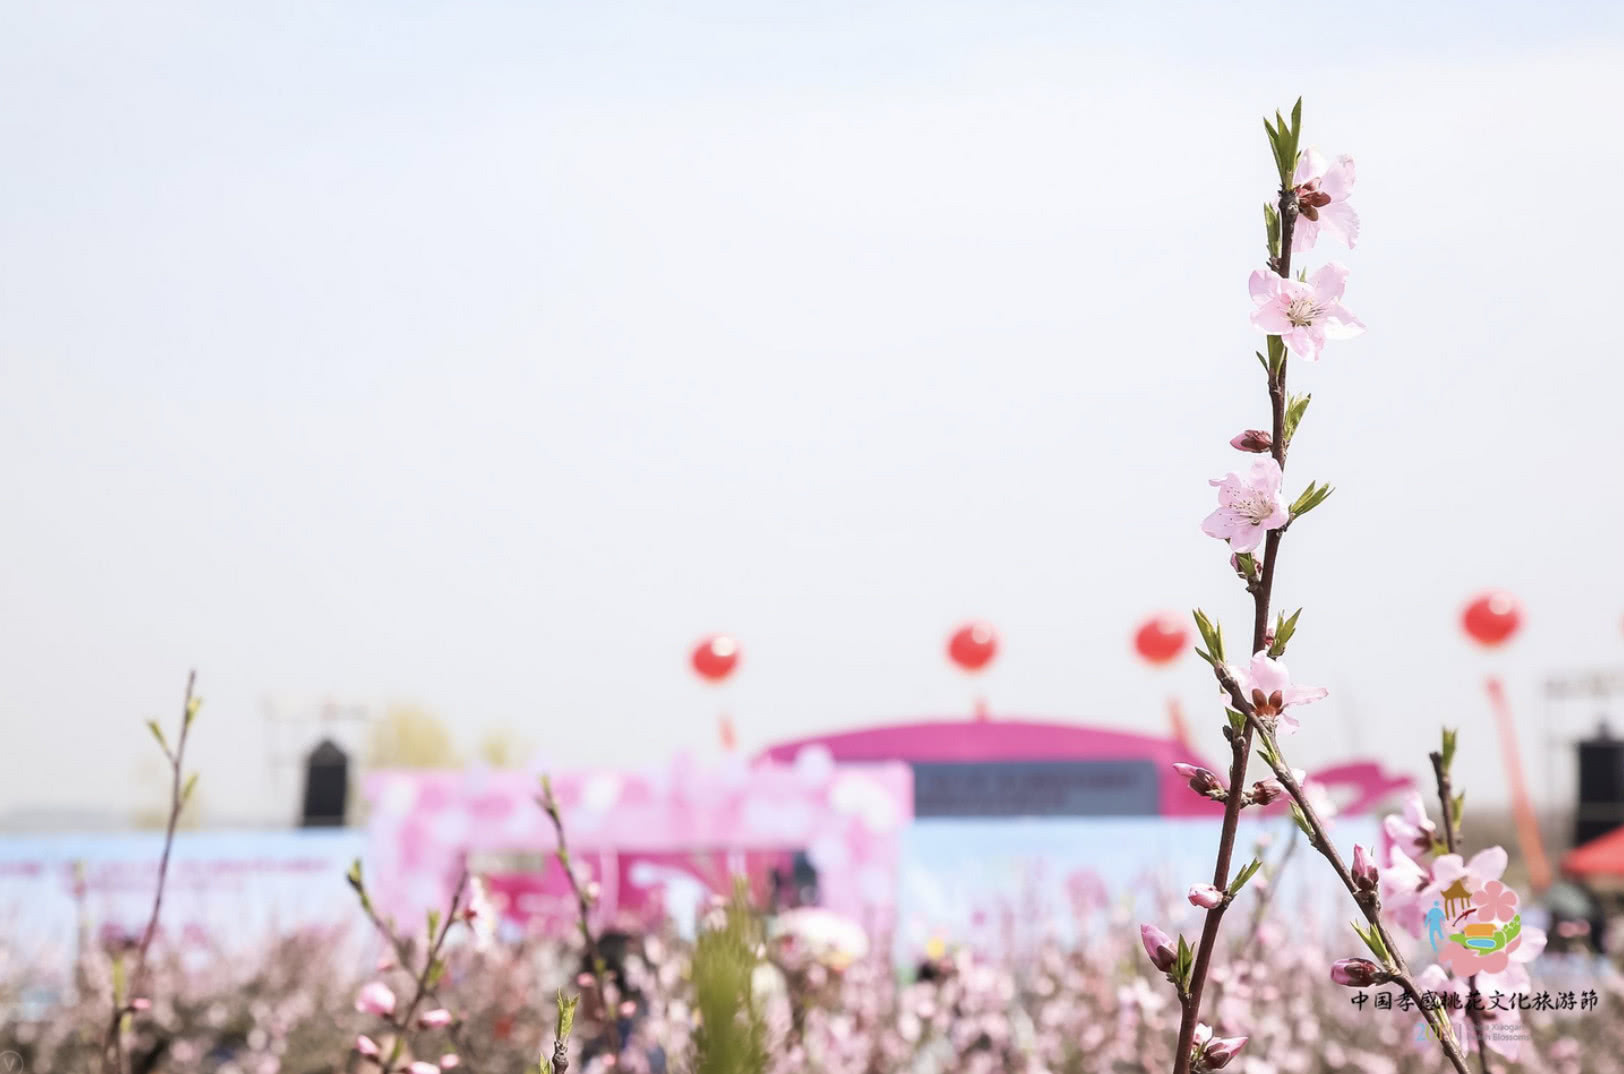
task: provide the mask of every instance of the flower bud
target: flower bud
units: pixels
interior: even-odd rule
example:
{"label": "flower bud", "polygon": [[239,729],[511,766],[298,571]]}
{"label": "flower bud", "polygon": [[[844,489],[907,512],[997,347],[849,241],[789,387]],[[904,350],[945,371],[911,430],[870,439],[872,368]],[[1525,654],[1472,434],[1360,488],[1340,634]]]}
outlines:
{"label": "flower bud", "polygon": [[364,1057],[375,1058],[380,1055],[380,1046],[368,1036],[362,1035],[357,1036],[354,1049]]}
{"label": "flower bud", "polygon": [[446,1053],[440,1057],[438,1064],[441,1070],[450,1070],[459,1067],[461,1063],[460,1057],[454,1053]]}
{"label": "flower bud", "polygon": [[1207,1045],[1202,1054],[1202,1065],[1205,1070],[1215,1071],[1226,1067],[1248,1041],[1248,1036],[1239,1036],[1235,1037],[1216,1037]]}
{"label": "flower bud", "polygon": [[1206,883],[1198,883],[1191,886],[1188,891],[1188,901],[1193,905],[1200,908],[1212,909],[1220,905],[1224,900],[1224,893],[1212,884]]}
{"label": "flower bud", "polygon": [[1336,961],[1332,964],[1330,975],[1333,982],[1347,987],[1362,988],[1384,981],[1388,976],[1376,963],[1364,958],[1350,958]]}
{"label": "flower bud", "polygon": [[418,1023],[421,1028],[429,1029],[446,1027],[453,1021],[453,1017],[448,1010],[441,1008],[422,1013],[418,1018]]}
{"label": "flower bud", "polygon": [[1192,1037],[1192,1043],[1198,1048],[1206,1044],[1212,1038],[1212,1030],[1210,1026],[1205,1023],[1198,1022],[1197,1026]]}
{"label": "flower bud", "polygon": [[1188,781],[1190,788],[1198,793],[1210,797],[1222,797],[1223,785],[1218,776],[1206,768],[1177,761],[1173,766],[1176,772]]}
{"label": "flower bud", "polygon": [[1143,924],[1141,928],[1142,943],[1151,961],[1157,970],[1167,972],[1172,969],[1177,959],[1177,952],[1173,940],[1164,932],[1153,925]]}
{"label": "flower bud", "polygon": [[1380,874],[1371,854],[1363,845],[1355,844],[1351,872],[1357,888],[1362,892],[1371,893],[1376,891],[1379,883]]}
{"label": "flower bud", "polygon": [[1248,429],[1231,439],[1230,445],[1239,451],[1254,453],[1266,453],[1272,450],[1272,437],[1269,431],[1253,429]]}
{"label": "flower bud", "polygon": [[1286,793],[1284,786],[1276,779],[1259,780],[1254,783],[1248,796],[1250,803],[1255,805],[1266,806],[1275,801]]}
{"label": "flower bud", "polygon": [[390,1016],[395,1012],[396,998],[392,990],[382,983],[375,981],[364,986],[357,995],[355,1006],[357,1011],[384,1017]]}

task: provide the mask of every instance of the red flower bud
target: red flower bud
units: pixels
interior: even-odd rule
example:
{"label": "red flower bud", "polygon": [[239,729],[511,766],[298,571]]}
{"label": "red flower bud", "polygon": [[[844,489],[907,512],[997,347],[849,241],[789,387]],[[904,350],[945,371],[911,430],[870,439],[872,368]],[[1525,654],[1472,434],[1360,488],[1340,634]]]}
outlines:
{"label": "red flower bud", "polygon": [[1250,429],[1237,435],[1230,440],[1230,445],[1239,451],[1254,453],[1269,453],[1272,448],[1272,437],[1269,431]]}
{"label": "red flower bud", "polygon": [[1251,804],[1262,806],[1267,806],[1286,793],[1283,785],[1276,779],[1255,781],[1248,796]]}
{"label": "red flower bud", "polygon": [[1363,845],[1355,844],[1351,872],[1356,885],[1363,892],[1375,892],[1379,882],[1379,871],[1369,851]]}
{"label": "red flower bud", "polygon": [[1332,966],[1330,975],[1333,982],[1343,986],[1359,988],[1367,987],[1385,980],[1387,976],[1378,965],[1368,959],[1360,958],[1350,958],[1336,961]]}
{"label": "red flower bud", "polygon": [[1222,782],[1216,774],[1206,768],[1182,762],[1175,762],[1173,766],[1176,772],[1187,780],[1192,790],[1211,797],[1214,791],[1222,792],[1224,788]]}
{"label": "red flower bud", "polygon": [[1177,959],[1177,952],[1173,940],[1163,931],[1153,925],[1145,924],[1141,926],[1142,943],[1152,963],[1159,971],[1167,972],[1172,969]]}
{"label": "red flower bud", "polygon": [[1214,1071],[1224,1068],[1244,1046],[1249,1038],[1244,1036],[1226,1038],[1222,1037],[1215,1038],[1207,1045],[1202,1054],[1202,1065],[1205,1070]]}

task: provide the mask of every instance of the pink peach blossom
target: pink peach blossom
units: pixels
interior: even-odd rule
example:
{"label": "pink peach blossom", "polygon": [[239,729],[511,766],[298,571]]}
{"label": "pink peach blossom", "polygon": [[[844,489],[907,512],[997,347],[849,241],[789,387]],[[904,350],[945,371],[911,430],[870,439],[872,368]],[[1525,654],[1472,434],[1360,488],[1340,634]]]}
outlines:
{"label": "pink peach blossom", "polygon": [[1249,290],[1256,306],[1251,318],[1254,327],[1268,335],[1279,336],[1291,352],[1309,361],[1317,361],[1327,340],[1349,340],[1364,332],[1364,325],[1343,306],[1341,301],[1348,272],[1344,266],[1333,262],[1323,266],[1305,281],[1288,279],[1266,270],[1255,270],[1250,279]]}
{"label": "pink peach blossom", "polygon": [[1295,254],[1311,249],[1322,230],[1351,250],[1356,244],[1359,233],[1359,218],[1348,202],[1355,179],[1354,159],[1346,154],[1332,159],[1312,147],[1301,154],[1293,180],[1298,203],[1298,215],[1294,225],[1292,249]]}
{"label": "pink peach blossom", "polygon": [[441,1008],[425,1012],[418,1017],[418,1025],[423,1028],[442,1028],[451,1024],[454,1018],[448,1010]]}
{"label": "pink peach blossom", "polygon": [[1419,936],[1432,898],[1425,893],[1431,882],[1431,873],[1407,855],[1400,846],[1394,845],[1388,848],[1388,864],[1381,872],[1379,889],[1385,914],[1389,919],[1412,935]]}
{"label": "pink peach blossom", "polygon": [[1389,814],[1383,818],[1383,831],[1385,836],[1412,858],[1418,858],[1431,854],[1437,838],[1437,829],[1428,816],[1420,792],[1412,790],[1404,796],[1402,814]]}
{"label": "pink peach blossom", "polygon": [[355,1050],[363,1056],[376,1059],[380,1054],[380,1046],[369,1037],[363,1034],[358,1036],[355,1043]]}
{"label": "pink peach blossom", "polygon": [[1187,896],[1189,902],[1196,907],[1210,909],[1217,907],[1223,902],[1224,893],[1210,883],[1196,883],[1189,888]]}
{"label": "pink peach blossom", "polygon": [[384,1017],[392,1015],[396,1004],[395,993],[382,983],[374,981],[364,986],[357,995],[355,1006],[358,1011]]}
{"label": "pink peach blossom", "polygon": [[1207,535],[1228,541],[1233,552],[1253,552],[1262,542],[1266,531],[1283,526],[1290,518],[1287,506],[1279,497],[1283,475],[1279,465],[1271,456],[1255,461],[1245,476],[1232,472],[1221,479],[1210,480],[1209,484],[1219,489],[1219,506],[1203,522],[1202,529]]}
{"label": "pink peach blossom", "polygon": [[[1241,693],[1253,706],[1259,717],[1274,717],[1280,730],[1290,733],[1296,731],[1299,725],[1290,709],[1296,705],[1311,703],[1328,696],[1326,688],[1294,685],[1284,662],[1268,656],[1266,651],[1258,651],[1247,666],[1230,665],[1228,671],[1239,687]],[[1303,777],[1293,772],[1299,786],[1303,786]]]}

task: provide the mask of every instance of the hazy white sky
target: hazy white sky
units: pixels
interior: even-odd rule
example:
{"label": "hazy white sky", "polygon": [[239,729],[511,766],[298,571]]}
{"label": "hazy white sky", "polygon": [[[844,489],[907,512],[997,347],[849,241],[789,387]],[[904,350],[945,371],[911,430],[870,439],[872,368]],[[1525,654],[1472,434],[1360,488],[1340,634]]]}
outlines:
{"label": "hazy white sky", "polygon": [[1502,795],[1479,657],[1459,638],[1458,607],[1478,587],[1503,584],[1527,603],[1527,630],[1498,662],[1521,709],[1536,789],[1544,779],[1544,738],[1590,724],[1588,706],[1542,726],[1538,684],[1551,669],[1624,664],[1619,337],[1624,30],[1614,4],[383,4],[156,3],[11,5],[0,19],[0,452],[7,514],[0,588],[1,809],[123,809],[150,800],[153,750],[140,721],[175,711],[186,667],[197,666],[209,705],[195,748],[215,819],[287,814],[267,778],[261,722],[267,698],[416,701],[444,713],[465,745],[504,725],[537,743],[551,763],[656,762],[681,746],[710,748],[719,700],[686,670],[686,649],[705,630],[735,632],[745,660],[726,698],[747,748],[816,730],[968,710],[971,689],[941,655],[956,620],[986,616],[1006,641],[985,688],[998,712],[1161,730],[1163,698],[1176,689],[1217,753],[1216,709],[1199,661],[1153,675],[1128,658],[1128,633],[1148,611],[1204,605],[1244,635],[1247,601],[1199,523],[1214,501],[1206,480],[1245,463],[1224,441],[1267,418],[1244,281],[1262,255],[1260,206],[1272,179],[1259,114],[1304,93],[1310,141],[1357,157],[1363,234],[1346,300],[1370,331],[1291,377],[1315,396],[1287,481],[1332,480],[1338,493],[1289,535],[1277,592],[1305,612],[1291,662],[1300,679],[1332,687],[1292,749],[1310,766],[1362,751],[1418,773],[1441,721],[1462,724],[1472,798]]}

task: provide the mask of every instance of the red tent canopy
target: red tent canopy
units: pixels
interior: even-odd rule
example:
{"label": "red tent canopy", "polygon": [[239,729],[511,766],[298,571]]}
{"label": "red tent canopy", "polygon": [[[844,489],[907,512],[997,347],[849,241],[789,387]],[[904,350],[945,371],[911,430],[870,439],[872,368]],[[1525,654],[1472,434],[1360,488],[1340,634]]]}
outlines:
{"label": "red tent canopy", "polygon": [[1565,873],[1578,877],[1601,876],[1624,876],[1624,827],[1620,827],[1572,850],[1562,858],[1562,868]]}

